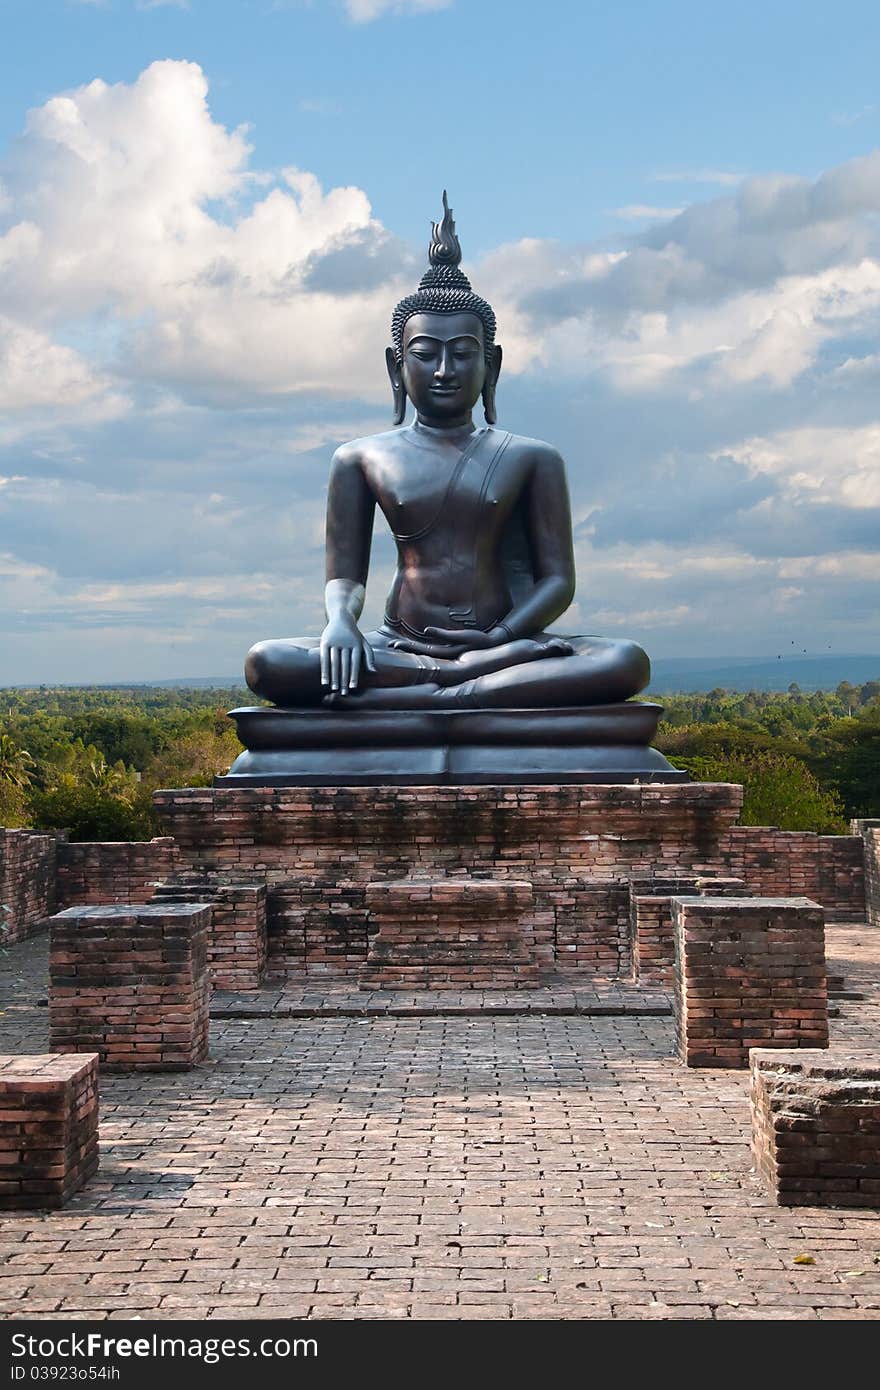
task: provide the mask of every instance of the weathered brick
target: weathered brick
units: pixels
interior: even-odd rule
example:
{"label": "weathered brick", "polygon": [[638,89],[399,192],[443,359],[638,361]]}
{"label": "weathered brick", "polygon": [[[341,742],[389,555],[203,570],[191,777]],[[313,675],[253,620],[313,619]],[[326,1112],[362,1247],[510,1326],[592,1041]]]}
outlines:
{"label": "weathered brick", "polygon": [[751,1052],[750,1100],[752,1125],[752,1147],[756,1168],[772,1196],[781,1205],[880,1207],[880,1064],[875,1054],[855,1051],[782,1051],[758,1049]]}
{"label": "weathered brick", "polygon": [[734,822],[741,802],[741,788],[724,784],[645,785],[256,788],[179,789],[155,793],[157,812],[179,847],[181,869],[214,878],[265,882],[268,889],[268,978],[283,978],[291,973],[355,973],[367,959],[369,911],[364,897],[367,883],[420,877],[518,879],[531,883],[542,932],[549,923],[555,962],[608,975],[629,971],[627,881],[634,870],[721,871],[719,844]]}
{"label": "weathered brick", "polygon": [[689,1066],[748,1067],[750,1047],[826,1047],[828,1040],[827,980],[825,966],[823,909],[808,899],[682,897],[671,900],[675,937],[675,1006],[679,1058]]}
{"label": "weathered brick", "polygon": [[56,865],[58,837],[25,830],[4,829],[0,826],[0,902],[5,910],[0,919],[5,929],[4,940],[7,945],[23,939],[41,929],[47,918],[56,910]]}
{"label": "weathered brick", "polygon": [[880,819],[861,819],[852,821],[851,827],[862,843],[864,860],[866,915],[869,922],[875,926],[880,926]]}
{"label": "weathered brick", "polygon": [[546,914],[546,924],[535,911],[532,883],[517,879],[413,878],[368,883],[365,894],[369,917],[367,958],[359,973],[360,988],[395,987],[443,989],[536,987],[539,982],[539,962],[552,962],[552,914]]}
{"label": "weathered brick", "polygon": [[210,903],[212,912],[208,946],[208,970],[212,988],[242,991],[257,989],[261,983],[266,963],[267,942],[266,887],[262,883],[226,882],[216,876],[210,878],[203,874],[183,874],[167,882],[155,886],[153,901]]}
{"label": "weathered brick", "polygon": [[147,903],[152,899],[156,883],[172,877],[176,870],[178,857],[173,839],[167,836],[145,841],[119,842],[63,842],[58,846],[57,867],[57,908],[61,910],[74,906]]}
{"label": "weathered brick", "polygon": [[719,841],[719,852],[728,873],[743,880],[749,892],[764,897],[808,897],[823,906],[828,921],[859,921],[865,916],[865,878],[863,844],[858,834],[832,836],[806,831],[787,831],[772,827],[735,826]]}
{"label": "weathered brick", "polygon": [[98,1056],[93,1054],[73,1057],[54,1054],[23,1056],[0,1055],[0,1209],[60,1208],[96,1172],[98,1165]]}
{"label": "weathered brick", "polygon": [[207,1057],[209,990],[207,971],[207,946],[211,917],[211,906],[167,903],[156,905],[70,907],[51,919],[49,1005],[51,1047],[60,1052],[95,1051],[105,1069],[142,1067],[157,1070],[186,1069]]}

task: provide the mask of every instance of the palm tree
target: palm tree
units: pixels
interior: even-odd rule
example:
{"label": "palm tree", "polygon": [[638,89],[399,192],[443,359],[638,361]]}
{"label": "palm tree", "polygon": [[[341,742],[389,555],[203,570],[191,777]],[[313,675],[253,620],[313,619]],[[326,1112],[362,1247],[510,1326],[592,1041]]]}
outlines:
{"label": "palm tree", "polygon": [[35,765],[34,760],[26,750],[19,748],[8,734],[0,733],[0,781],[20,789],[26,789],[32,784]]}

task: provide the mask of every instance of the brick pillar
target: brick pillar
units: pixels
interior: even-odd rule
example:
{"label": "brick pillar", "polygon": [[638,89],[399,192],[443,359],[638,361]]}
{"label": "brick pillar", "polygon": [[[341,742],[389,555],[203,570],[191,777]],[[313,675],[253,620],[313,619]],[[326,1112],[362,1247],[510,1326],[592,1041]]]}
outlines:
{"label": "brick pillar", "polygon": [[747,1068],[750,1047],[828,1047],[827,983],[824,943],[824,916],[822,908],[806,898],[783,899],[706,897],[672,899],[675,934],[675,998],[678,1052],[685,1065]]}
{"label": "brick pillar", "polygon": [[460,988],[504,989],[538,985],[538,937],[549,955],[552,951],[553,913],[535,914],[532,884],[514,879],[414,879],[368,883],[366,890],[369,942],[367,959],[359,974],[360,988],[390,987],[443,989]]}
{"label": "brick pillar", "polygon": [[46,1054],[29,1056],[0,1056],[0,1209],[58,1208],[64,1205],[98,1169],[98,1059],[96,1055],[69,1056]]}
{"label": "brick pillar", "polygon": [[154,1070],[186,1069],[207,1057],[209,990],[207,975],[207,945],[212,911],[205,905],[164,903],[152,905],[71,907],[51,919],[49,1006],[51,1046],[61,1052],[95,1051],[106,1069],[144,1068]]}
{"label": "brick pillar", "polygon": [[684,896],[743,897],[745,886],[742,879],[721,877],[709,878],[704,875],[672,875],[657,873],[652,876],[633,875],[629,887],[629,922],[632,974],[634,980],[652,984],[672,984],[674,977],[674,933],[671,904],[674,897]]}
{"label": "brick pillar", "polygon": [[211,882],[205,875],[179,876],[168,882],[155,885],[153,902],[211,903],[212,915],[208,944],[208,968],[210,983],[216,989],[247,991],[259,988],[266,964],[267,948],[267,890],[265,884]]}
{"label": "brick pillar", "polygon": [[869,1053],[834,1051],[752,1050],[750,1095],[752,1126],[752,1147],[757,1171],[777,1204],[880,1208],[880,1059]]}

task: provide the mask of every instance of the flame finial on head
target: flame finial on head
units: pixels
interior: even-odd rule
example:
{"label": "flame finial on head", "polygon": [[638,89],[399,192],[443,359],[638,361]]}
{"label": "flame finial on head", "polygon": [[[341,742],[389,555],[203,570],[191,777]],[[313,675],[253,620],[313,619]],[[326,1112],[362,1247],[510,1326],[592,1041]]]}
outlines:
{"label": "flame finial on head", "polygon": [[432,236],[428,251],[430,266],[448,265],[456,267],[460,265],[462,252],[460,243],[456,234],[454,218],[448,203],[447,192],[443,190],[442,198],[444,211],[442,222],[432,222]]}
{"label": "flame finial on head", "polygon": [[396,306],[392,318],[392,337],[396,362],[401,363],[403,328],[408,318],[419,312],[451,313],[472,312],[483,322],[486,359],[490,359],[493,349],[496,324],[494,313],[490,305],[473,291],[469,279],[460,268],[462,251],[455,229],[455,224],[445,189],[443,195],[444,214],[441,221],[432,223],[432,235],[428,250],[429,265],[422,277],[417,291],[404,299]]}

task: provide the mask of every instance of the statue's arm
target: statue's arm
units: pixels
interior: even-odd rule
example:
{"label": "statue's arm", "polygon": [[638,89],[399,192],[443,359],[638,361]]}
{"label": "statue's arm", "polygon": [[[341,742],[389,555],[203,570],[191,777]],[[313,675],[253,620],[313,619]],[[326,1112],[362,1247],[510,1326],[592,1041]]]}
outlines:
{"label": "statue's arm", "polygon": [[360,457],[348,446],[344,446],[335,452],[331,465],[326,512],[326,580],[328,585],[344,581],[356,588],[365,589],[368,574],[375,507],[375,498],[367,482]]}
{"label": "statue's arm", "polygon": [[575,593],[575,570],[570,503],[563,458],[555,450],[546,445],[535,460],[527,486],[526,509],[529,541],[535,582],[534,587],[503,619],[503,626],[513,638],[528,637],[546,628],[568,608]]}
{"label": "statue's arm", "polygon": [[375,499],[368,485],[360,458],[350,446],[342,446],[333,457],[329,479],[326,520],[326,568],[325,607],[327,623],[321,638],[321,668],[323,684],[343,695],[357,688],[362,663],[374,670],[372,653],[356,625],[363,609],[370,554],[375,506]]}

